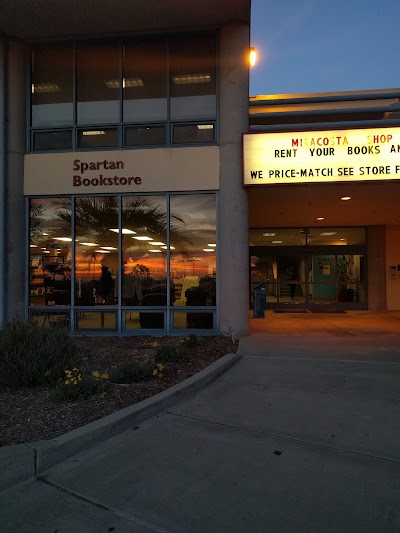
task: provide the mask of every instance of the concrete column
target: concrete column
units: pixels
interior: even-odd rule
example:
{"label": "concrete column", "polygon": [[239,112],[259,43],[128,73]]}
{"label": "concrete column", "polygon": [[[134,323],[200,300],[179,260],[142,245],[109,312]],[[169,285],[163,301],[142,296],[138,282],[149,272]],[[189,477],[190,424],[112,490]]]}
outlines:
{"label": "concrete column", "polygon": [[230,23],[222,28],[220,43],[220,136],[220,214],[219,221],[220,235],[219,248],[220,258],[219,269],[220,291],[220,331],[237,337],[247,335],[249,330],[249,303],[248,298],[249,288],[248,239],[248,204],[247,193],[242,184],[242,133],[248,131],[248,113],[249,79],[248,62],[249,40],[249,26],[242,23]]}
{"label": "concrete column", "polygon": [[26,59],[26,48],[17,41],[9,41],[8,46],[7,108],[7,164],[6,187],[6,256],[7,262],[6,277],[6,319],[23,316],[25,303],[24,298],[25,260],[25,212],[23,190],[23,182],[26,124],[26,97],[25,93]]}
{"label": "concrete column", "polygon": [[386,310],[386,249],[385,226],[369,226],[367,229],[367,238],[368,256],[367,260],[368,276],[368,309],[371,311],[382,311]]}
{"label": "concrete column", "polygon": [[5,308],[6,304],[5,297],[5,249],[6,245],[5,236],[5,208],[6,200],[5,196],[6,182],[6,94],[6,41],[0,39],[0,329],[3,325],[5,320]]}

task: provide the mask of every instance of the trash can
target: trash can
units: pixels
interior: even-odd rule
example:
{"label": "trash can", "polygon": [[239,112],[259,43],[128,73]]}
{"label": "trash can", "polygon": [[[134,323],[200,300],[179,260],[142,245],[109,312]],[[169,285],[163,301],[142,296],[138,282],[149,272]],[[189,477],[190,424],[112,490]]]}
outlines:
{"label": "trash can", "polygon": [[265,318],[266,296],[266,287],[267,283],[265,282],[255,287],[253,291],[253,318]]}

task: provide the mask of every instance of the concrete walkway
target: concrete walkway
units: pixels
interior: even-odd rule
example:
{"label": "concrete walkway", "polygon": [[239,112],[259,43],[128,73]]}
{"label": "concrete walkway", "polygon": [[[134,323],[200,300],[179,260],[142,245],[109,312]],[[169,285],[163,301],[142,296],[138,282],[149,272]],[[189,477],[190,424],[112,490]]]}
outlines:
{"label": "concrete walkway", "polygon": [[[365,331],[356,333],[358,321],[340,325],[335,320],[344,316],[303,319],[306,315],[296,316],[285,332],[260,332],[240,341],[241,360],[211,384],[160,414],[92,447],[47,471],[40,480],[31,480],[0,494],[0,523],[4,532],[32,533],[139,532],[151,531],[176,533],[259,532],[400,532],[400,335],[392,328],[399,323],[399,315],[379,317],[366,316]],[[306,326],[317,329],[317,335],[298,334]],[[383,331],[389,319],[393,321],[391,331]],[[324,328],[319,320],[328,321]]]}

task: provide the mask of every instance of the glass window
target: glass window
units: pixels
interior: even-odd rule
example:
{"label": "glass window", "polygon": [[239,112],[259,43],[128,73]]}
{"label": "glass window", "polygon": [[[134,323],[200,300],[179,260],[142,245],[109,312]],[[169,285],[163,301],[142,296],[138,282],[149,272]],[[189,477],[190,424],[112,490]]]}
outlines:
{"label": "glass window", "polygon": [[77,330],[116,330],[117,324],[117,317],[115,312],[107,312],[103,311],[99,312],[88,312],[76,312],[76,324]]}
{"label": "glass window", "polygon": [[124,47],[123,77],[124,99],[124,122],[158,121],[167,120],[167,64],[166,41],[147,41],[126,43]]}
{"label": "glass window", "polygon": [[214,36],[201,36],[188,38],[177,38],[170,41],[170,72],[171,120],[184,119],[212,119],[216,117],[216,42]]}
{"label": "glass window", "polygon": [[125,128],[125,138],[124,142],[125,146],[140,146],[161,145],[165,145],[165,127],[161,125],[162,126],[142,126]]}
{"label": "glass window", "polygon": [[205,143],[214,142],[214,124],[175,124],[173,127],[173,144],[192,143]]}
{"label": "glass window", "polygon": [[175,306],[216,306],[216,194],[197,194],[195,195],[170,195],[170,210],[171,274],[175,289]]}
{"label": "glass window", "polygon": [[115,230],[118,226],[118,197],[101,197],[97,196],[77,198],[75,205],[75,227],[76,231],[75,240],[76,251],[75,260],[75,304],[81,306],[108,305],[116,305],[118,301],[118,234]]}
{"label": "glass window", "polygon": [[71,280],[71,247],[72,243],[71,228],[71,199],[44,198],[30,200],[30,218],[29,222],[30,240],[30,266],[29,305],[34,306],[70,306]]}
{"label": "glass window", "polygon": [[116,128],[103,128],[101,129],[90,129],[82,130],[78,131],[78,148],[88,148],[111,147],[118,147],[118,133]]}
{"label": "glass window", "polygon": [[307,228],[261,228],[249,230],[249,242],[250,246],[294,246],[333,245],[337,246],[348,245],[362,245],[366,243],[365,234],[365,228],[361,227],[338,227],[334,228],[312,227]]}
{"label": "glass window", "polygon": [[67,150],[72,148],[72,130],[56,130],[54,131],[34,132],[33,137],[33,150]]}
{"label": "glass window", "polygon": [[104,43],[89,46],[85,45],[77,48],[77,116],[78,124],[116,123],[120,121],[119,104],[120,88],[119,47],[118,43]]}
{"label": "glass window", "polygon": [[164,312],[160,312],[148,311],[141,310],[140,312],[133,312],[135,311],[125,313],[125,329],[131,330],[146,329],[165,329],[165,317]]}
{"label": "glass window", "polygon": [[173,319],[173,325],[174,329],[178,330],[189,329],[208,329],[210,330],[214,328],[213,322],[214,318],[213,313],[197,312],[196,313],[190,312],[185,313],[183,312],[176,313],[175,311]]}
{"label": "glass window", "polygon": [[[122,252],[123,268],[122,291],[123,306],[167,306],[167,233],[166,196],[130,196],[122,198]],[[174,300],[174,290],[171,284],[171,305]]]}
{"label": "glass window", "polygon": [[71,125],[73,121],[73,48],[66,46],[49,45],[44,48],[34,48],[32,55],[32,127],[59,126]]}
{"label": "glass window", "polygon": [[42,326],[52,327],[56,326],[57,327],[69,327],[69,313],[61,312],[51,312],[47,311],[39,312],[31,312],[31,317],[33,322],[38,324]]}

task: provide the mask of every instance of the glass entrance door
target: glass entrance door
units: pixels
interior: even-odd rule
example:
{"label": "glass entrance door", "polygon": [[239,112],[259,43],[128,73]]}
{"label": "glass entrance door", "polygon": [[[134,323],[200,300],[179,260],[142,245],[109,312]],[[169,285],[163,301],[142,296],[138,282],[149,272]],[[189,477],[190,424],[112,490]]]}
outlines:
{"label": "glass entrance door", "polygon": [[354,254],[343,254],[343,247],[335,253],[330,252],[324,253],[319,250],[308,250],[306,254],[283,249],[275,250],[258,248],[250,251],[250,301],[252,302],[253,289],[261,283],[266,283],[266,307],[272,309],[303,309],[307,310],[362,309],[366,309],[365,266],[364,255]]}

